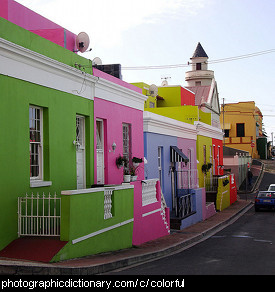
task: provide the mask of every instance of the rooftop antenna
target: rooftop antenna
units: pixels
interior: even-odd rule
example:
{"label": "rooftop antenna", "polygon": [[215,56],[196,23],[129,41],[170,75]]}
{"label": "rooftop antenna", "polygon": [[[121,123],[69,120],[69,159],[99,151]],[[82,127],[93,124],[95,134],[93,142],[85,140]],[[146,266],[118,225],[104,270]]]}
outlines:
{"label": "rooftop antenna", "polygon": [[88,50],[89,44],[90,44],[90,40],[88,34],[84,32],[80,32],[76,38],[76,43],[77,51],[75,52],[79,52],[83,53],[87,51],[87,50],[89,51],[93,50],[91,49]]}
{"label": "rooftop antenna", "polygon": [[95,57],[92,61],[92,65],[94,66],[98,65],[102,65],[102,61],[99,57]]}
{"label": "rooftop antenna", "polygon": [[163,80],[161,86],[168,86],[168,80],[166,79],[171,79],[171,77],[162,77],[164,78],[160,78]]}
{"label": "rooftop antenna", "polygon": [[155,97],[157,97],[158,93],[158,87],[154,84],[152,84],[149,88],[149,92],[150,96]]}

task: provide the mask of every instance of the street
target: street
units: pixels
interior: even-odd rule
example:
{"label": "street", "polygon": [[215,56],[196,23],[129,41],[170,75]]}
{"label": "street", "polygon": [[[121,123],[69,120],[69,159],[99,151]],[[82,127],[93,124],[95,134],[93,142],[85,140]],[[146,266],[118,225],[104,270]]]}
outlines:
{"label": "street", "polygon": [[[275,275],[275,231],[274,233],[275,214],[274,210],[268,211],[255,212],[253,207],[234,223],[208,239],[182,252],[154,261],[142,265],[113,272],[114,275]],[[268,161],[269,163],[263,178],[259,188],[261,190],[266,190],[267,185],[275,182],[274,161]],[[248,200],[254,200],[254,194],[248,194]]]}

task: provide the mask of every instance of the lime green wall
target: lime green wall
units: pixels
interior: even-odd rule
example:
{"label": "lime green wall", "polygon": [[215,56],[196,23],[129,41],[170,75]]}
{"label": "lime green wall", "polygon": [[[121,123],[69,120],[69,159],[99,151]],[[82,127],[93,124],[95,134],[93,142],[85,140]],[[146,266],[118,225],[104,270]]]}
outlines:
{"label": "lime green wall", "polygon": [[228,176],[224,176],[218,179],[218,189],[216,203],[216,209],[220,211],[230,206],[230,185],[229,181],[230,177]]}
{"label": "lime green wall", "polygon": [[[17,236],[17,197],[21,196],[27,193],[48,192],[60,194],[61,189],[76,189],[76,151],[75,147],[72,143],[76,136],[76,114],[86,115],[86,182],[89,187],[93,182],[93,136],[93,101],[55,90],[6,76],[0,75],[1,100],[0,115],[0,134],[4,142],[1,146],[0,159],[1,163],[0,174],[1,179],[0,182],[1,197],[0,212],[2,220],[0,220],[0,250]],[[43,114],[44,125],[43,129],[44,147],[44,180],[52,181],[52,186],[39,188],[30,188],[30,181],[29,127],[29,105],[39,106],[43,108]]]}
{"label": "lime green wall", "polygon": [[158,103],[158,107],[174,107],[181,106],[181,88],[180,86],[177,86],[173,87],[159,87],[158,90],[158,95],[164,98],[164,100],[159,100]]}
{"label": "lime green wall", "polygon": [[133,219],[134,189],[113,190],[112,201],[112,213],[113,217],[108,219],[104,219],[104,192],[87,193],[71,195],[61,195],[62,204],[61,235],[60,239],[68,242],[64,248],[51,260],[57,261],[115,250],[132,247],[132,243],[133,221],[122,226],[94,236],[72,245],[71,241],[128,220]]}
{"label": "lime green wall", "polygon": [[[0,157],[1,164],[0,173],[0,197],[1,201],[0,208],[1,219],[0,224],[0,250],[17,237],[17,197],[30,193],[55,192],[59,195],[62,189],[76,189],[76,149],[72,142],[76,137],[76,114],[85,115],[86,143],[86,186],[93,184],[93,151],[94,130],[93,123],[93,101],[80,97],[6,76],[0,74],[1,101],[0,114],[0,132],[3,140]],[[92,73],[91,61],[65,49],[0,17],[0,37],[14,43],[68,65],[74,67],[76,63],[83,65],[87,73]],[[53,186],[36,188],[30,188],[30,165],[29,142],[29,105],[43,107],[43,148],[44,159],[43,163],[44,181],[51,181]]]}
{"label": "lime green wall", "polygon": [[[197,152],[197,158],[198,162],[197,165],[199,180],[199,187],[204,187],[204,179],[205,175],[202,171],[202,166],[204,163],[204,144],[206,148],[206,163],[209,163],[210,161],[210,146],[212,146],[212,138],[207,137],[199,135],[197,137],[197,148],[196,146]],[[209,171],[206,175],[206,176],[210,176],[210,175]]]}
{"label": "lime green wall", "polygon": [[181,106],[177,107],[163,107],[152,109],[153,108],[147,109],[144,110],[149,111],[153,113],[171,118],[180,121],[187,123],[192,124],[195,122],[193,121],[198,121],[198,107],[196,106]]}
{"label": "lime green wall", "polygon": [[151,96],[150,97],[149,90],[146,89],[147,88],[149,89],[150,85],[147,84],[143,82],[138,82],[136,83],[130,83],[133,85],[137,87],[142,89],[142,94],[148,97],[147,98],[147,99],[144,104],[144,108],[150,108],[149,104],[152,103],[154,103],[154,108],[158,107],[157,106],[156,98]]}

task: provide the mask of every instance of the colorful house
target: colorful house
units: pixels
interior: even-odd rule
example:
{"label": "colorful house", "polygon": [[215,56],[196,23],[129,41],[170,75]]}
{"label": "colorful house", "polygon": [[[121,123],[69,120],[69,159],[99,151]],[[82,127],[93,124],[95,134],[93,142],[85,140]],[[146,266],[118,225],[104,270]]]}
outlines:
{"label": "colorful house", "polygon": [[[157,176],[150,177],[150,180],[144,180],[144,162],[140,163],[138,167],[134,167],[132,160],[135,157],[144,160],[143,123],[143,117],[144,103],[147,98],[141,94],[141,89],[103,72],[94,68],[94,76],[99,77],[95,87],[95,98],[94,102],[95,118],[95,143],[96,147],[95,154],[95,180],[96,184],[115,185],[123,183],[123,172],[133,170],[137,180],[131,183],[134,187],[134,215],[133,238],[133,244],[138,245],[143,243],[169,234],[170,230],[169,225],[169,211],[162,199]],[[127,158],[127,167],[118,169],[116,162],[120,156]]]}
{"label": "colorful house", "polygon": [[[16,238],[18,230],[17,209],[17,197],[39,193],[42,198],[43,194],[56,193],[60,196],[62,190],[70,189],[85,188],[93,183],[93,115],[93,88],[96,81],[92,74],[90,61],[79,56],[0,17],[0,52],[1,114],[1,130],[6,142],[3,145],[1,176],[1,221],[0,250]],[[80,63],[86,66],[86,73],[74,67],[74,63]],[[84,78],[86,82],[86,90],[80,91]],[[58,61],[61,55],[62,62]]]}
{"label": "colorful house", "polygon": [[147,178],[158,177],[160,182],[162,193],[165,199],[166,203],[170,210],[170,220],[171,228],[176,229],[182,229],[197,222],[204,220],[206,217],[214,214],[215,210],[212,208],[213,214],[205,209],[205,190],[198,187],[196,149],[196,143],[197,135],[195,126],[190,124],[185,123],[163,116],[150,112],[144,111],[144,134],[145,156],[147,162],[145,165],[145,175]]}
{"label": "colorful house", "polygon": [[250,156],[253,158],[259,158],[261,153],[262,158],[266,160],[267,147],[267,143],[265,137],[262,132],[262,114],[258,107],[255,106],[255,102],[251,101],[252,102],[244,102],[225,104],[222,107],[222,114],[220,118],[221,125],[224,130],[225,136],[225,146],[234,148],[249,152]]}

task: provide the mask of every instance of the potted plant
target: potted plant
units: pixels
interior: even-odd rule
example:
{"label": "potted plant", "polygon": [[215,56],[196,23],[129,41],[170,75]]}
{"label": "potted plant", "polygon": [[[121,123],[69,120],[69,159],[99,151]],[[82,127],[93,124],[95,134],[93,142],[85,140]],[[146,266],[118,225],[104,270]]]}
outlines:
{"label": "potted plant", "polygon": [[142,158],[134,157],[132,159],[133,165],[134,167],[138,167],[141,162],[142,164],[143,159],[142,161]]}
{"label": "potted plant", "polygon": [[137,180],[136,169],[135,167],[131,167],[130,171],[131,175],[131,181],[136,181]]}
{"label": "potted plant", "polygon": [[120,154],[116,159],[116,165],[118,169],[127,165],[127,161],[125,157],[122,157]]}
{"label": "potted plant", "polygon": [[202,165],[202,172],[204,172],[205,176],[210,169],[211,169],[212,165],[212,163],[206,163]]}
{"label": "potted plant", "polygon": [[129,183],[131,180],[131,176],[129,172],[129,170],[125,169],[124,170],[124,174],[123,179],[124,177],[124,182]]}

